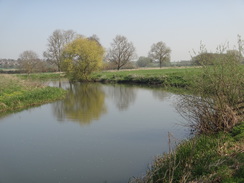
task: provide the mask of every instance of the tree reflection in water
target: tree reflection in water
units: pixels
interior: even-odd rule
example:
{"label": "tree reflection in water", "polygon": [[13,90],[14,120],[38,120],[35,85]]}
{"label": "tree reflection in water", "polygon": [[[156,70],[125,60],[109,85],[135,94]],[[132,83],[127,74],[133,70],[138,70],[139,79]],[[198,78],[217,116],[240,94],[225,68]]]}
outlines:
{"label": "tree reflection in water", "polygon": [[155,99],[159,99],[159,100],[163,101],[171,97],[172,95],[172,94],[164,90],[159,88],[156,88],[152,90],[152,93]]}
{"label": "tree reflection in water", "polygon": [[54,112],[57,117],[58,117],[59,121],[64,121],[66,118],[75,121],[79,122],[81,124],[88,124],[92,122],[94,120],[96,120],[100,118],[102,114],[106,113],[105,98],[105,94],[102,88],[99,84],[87,83],[76,83],[74,84],[70,84],[70,88],[68,90],[66,98],[53,104]]}
{"label": "tree reflection in water", "polygon": [[120,111],[128,109],[129,105],[133,104],[135,102],[136,96],[136,88],[132,86],[118,85],[112,85],[114,86],[109,87],[108,92],[109,97],[111,97],[116,104],[116,105]]}

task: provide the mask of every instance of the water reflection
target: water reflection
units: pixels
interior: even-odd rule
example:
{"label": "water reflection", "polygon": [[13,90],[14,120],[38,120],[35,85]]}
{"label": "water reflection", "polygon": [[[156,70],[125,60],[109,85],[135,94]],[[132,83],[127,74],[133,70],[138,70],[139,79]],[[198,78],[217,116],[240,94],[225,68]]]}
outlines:
{"label": "water reflection", "polygon": [[152,93],[155,99],[159,99],[159,100],[163,101],[167,99],[171,96],[172,96],[172,93],[167,92],[162,89],[157,88],[157,89],[152,90]]}
{"label": "water reflection", "polygon": [[53,104],[53,109],[54,113],[58,118],[59,121],[64,121],[64,119],[71,119],[71,120],[79,122],[81,124],[88,124],[95,120],[99,119],[102,114],[106,113],[105,98],[105,94],[100,85],[88,83],[77,83],[73,84],[70,84],[70,86],[68,90],[67,96],[64,100],[60,101],[57,102]]}
{"label": "water reflection", "polygon": [[112,98],[115,103],[117,107],[120,111],[127,110],[129,106],[135,102],[136,96],[136,88],[132,86],[120,85],[111,85],[108,89],[108,96]]}

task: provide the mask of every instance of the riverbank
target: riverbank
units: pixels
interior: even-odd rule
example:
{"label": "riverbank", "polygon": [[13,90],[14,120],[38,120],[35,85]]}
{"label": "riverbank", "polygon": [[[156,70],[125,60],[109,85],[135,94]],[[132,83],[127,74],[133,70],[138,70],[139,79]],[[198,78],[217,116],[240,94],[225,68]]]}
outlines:
{"label": "riverbank", "polygon": [[65,78],[65,74],[62,72],[55,72],[51,73],[41,73],[25,74],[16,74],[17,77],[21,79],[28,80],[48,80],[52,79],[53,80],[58,79]]}
{"label": "riverbank", "polygon": [[[181,142],[172,152],[157,157],[144,177],[132,179],[130,183],[143,183],[148,182],[168,183],[172,182],[177,183],[184,182],[199,183],[220,182],[229,183],[231,182],[240,183],[244,182],[244,122],[233,128],[231,132],[227,133],[220,133],[212,135],[200,135],[188,140]],[[172,145],[174,142],[172,135],[170,138]]]}
{"label": "riverbank", "polygon": [[137,70],[129,70],[123,71],[125,70],[117,71],[105,71],[93,73],[90,78],[92,82],[93,81],[107,83],[126,83],[143,84],[152,85],[167,86],[181,88],[185,88],[190,85],[195,76],[199,73],[200,68],[196,68],[193,67],[189,68],[177,68],[155,69],[151,69],[147,70],[143,69]]}
{"label": "riverbank", "polygon": [[9,75],[1,74],[0,81],[0,114],[3,113],[19,110],[33,106],[37,106],[46,103],[54,101],[60,99],[64,97],[66,92],[63,90],[59,88],[49,87],[41,85],[39,82],[33,82],[23,80],[15,76],[11,75]]}

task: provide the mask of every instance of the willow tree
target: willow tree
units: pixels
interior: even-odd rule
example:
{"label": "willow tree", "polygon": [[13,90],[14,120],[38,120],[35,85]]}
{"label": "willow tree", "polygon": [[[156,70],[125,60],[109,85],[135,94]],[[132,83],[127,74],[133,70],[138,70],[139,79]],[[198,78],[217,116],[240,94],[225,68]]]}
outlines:
{"label": "willow tree", "polygon": [[73,81],[75,81],[88,80],[91,73],[100,69],[101,68],[104,54],[104,50],[102,46],[99,45],[96,41],[88,39],[88,38],[79,37],[70,43],[66,45],[63,51],[62,64],[62,68],[66,73],[69,79]]}

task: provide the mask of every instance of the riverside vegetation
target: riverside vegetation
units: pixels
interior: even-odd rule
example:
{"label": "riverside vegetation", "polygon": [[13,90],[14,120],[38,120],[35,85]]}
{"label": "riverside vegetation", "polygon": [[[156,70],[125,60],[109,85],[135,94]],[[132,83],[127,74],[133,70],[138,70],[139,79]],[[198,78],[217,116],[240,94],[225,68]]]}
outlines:
{"label": "riverside vegetation", "polygon": [[2,74],[0,78],[0,114],[2,113],[19,110],[33,106],[35,106],[46,103],[51,102],[64,97],[66,92],[63,90],[59,88],[49,87],[41,85],[39,82],[36,82],[24,80],[12,75],[4,75]]}
{"label": "riverside vegetation", "polygon": [[[207,103],[203,107],[212,106],[214,103],[214,108],[202,108],[208,113],[194,113],[194,108],[199,101],[193,100],[186,95],[182,102],[194,107],[191,108],[182,108],[190,111],[191,115],[186,117],[196,117],[199,121],[193,121],[187,125],[194,128],[196,134],[193,138],[183,141],[172,150],[172,137],[170,134],[169,152],[161,156],[157,157],[147,172],[146,175],[140,178],[133,178],[130,182],[146,182],[150,183],[155,182],[233,182],[244,182],[244,143],[243,139],[244,135],[244,126],[243,119],[239,118],[244,114],[239,111],[230,111],[234,114],[239,114],[241,115],[228,118],[229,110],[239,106],[235,105],[243,102],[243,74],[244,66],[236,63],[235,60],[229,60],[224,60],[223,64],[219,64],[194,68],[177,68],[161,69],[141,70],[121,71],[117,72],[107,71],[97,72],[92,74],[89,79],[92,81],[122,83],[134,83],[174,87],[175,88],[184,88],[195,94],[199,98],[212,99],[204,101],[203,99],[200,103]],[[30,83],[9,75],[2,75],[0,82],[1,89],[0,98],[0,111],[17,110],[25,107],[42,104],[45,97],[45,103],[63,97],[64,92],[57,88],[44,87],[37,84]],[[63,74],[54,75],[52,74],[31,74],[29,75],[19,75],[18,77],[25,79],[29,78],[36,79],[58,78],[63,76]],[[209,123],[205,126],[201,119],[212,121],[219,119],[214,123]],[[218,130],[212,132],[211,127],[213,127]],[[205,91],[208,95],[203,95]],[[216,100],[216,96],[221,101]],[[221,106],[226,106],[223,108],[218,108]],[[242,105],[239,110],[243,110]],[[216,101],[212,103],[210,101]]]}
{"label": "riverside vegetation", "polygon": [[170,142],[173,136],[169,135],[169,152],[159,157],[155,160],[145,176],[141,178],[136,178],[131,181],[139,183],[144,182],[152,183],[155,182],[160,183],[185,182],[200,183],[218,182],[239,183],[244,182],[244,68],[239,61],[239,57],[233,54],[226,54],[220,53],[221,57],[214,57],[211,65],[205,65],[206,60],[201,60],[202,66],[198,73],[193,76],[187,87],[195,95],[182,95],[182,99],[178,103],[177,108],[181,115],[187,119],[189,123],[185,124],[191,128],[196,136],[183,142],[176,146],[174,150],[171,149],[172,143]]}
{"label": "riverside vegetation", "polygon": [[114,72],[115,71],[110,71],[96,72],[91,75],[90,78],[91,81],[95,81],[109,83],[132,83],[141,84],[152,85],[167,86],[179,88],[185,88],[191,85],[192,80],[196,74],[197,75],[200,71],[200,68],[192,67],[190,68],[176,68],[158,69],[154,69],[130,70]]}

